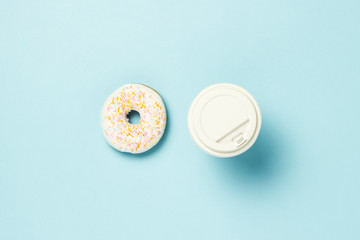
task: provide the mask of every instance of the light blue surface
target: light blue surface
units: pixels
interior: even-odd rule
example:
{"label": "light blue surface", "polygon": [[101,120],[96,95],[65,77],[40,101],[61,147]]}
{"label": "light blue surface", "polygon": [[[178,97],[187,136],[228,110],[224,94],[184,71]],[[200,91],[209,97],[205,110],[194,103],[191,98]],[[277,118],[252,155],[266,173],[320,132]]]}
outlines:
{"label": "light blue surface", "polygon": [[[124,1],[98,0],[34,1],[0,0],[0,240],[157,239],[242,239],[246,240],[283,239],[360,239],[360,149],[359,145],[360,61],[360,2],[356,0],[314,1],[257,0],[253,1]],[[243,86],[255,96],[262,110],[263,128],[255,146],[239,158],[219,159],[206,155],[193,142],[187,130],[186,116],[191,102],[204,87],[219,82],[229,82]],[[102,104],[111,92],[127,82],[141,82],[153,87],[162,95],[168,109],[169,121],[165,137],[153,151],[137,156],[119,153],[108,146],[101,135],[99,117]]]}

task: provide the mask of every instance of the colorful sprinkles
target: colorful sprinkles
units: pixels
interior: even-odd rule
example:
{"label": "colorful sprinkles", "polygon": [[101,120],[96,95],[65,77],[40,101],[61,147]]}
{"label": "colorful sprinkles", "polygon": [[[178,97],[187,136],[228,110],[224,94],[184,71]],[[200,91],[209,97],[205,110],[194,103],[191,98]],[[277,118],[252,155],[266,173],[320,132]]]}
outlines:
{"label": "colorful sprinkles", "polygon": [[[161,138],[164,132],[166,124],[166,110],[163,102],[159,94],[152,89],[142,84],[128,84],[115,91],[107,100],[103,108],[102,117],[102,127],[104,136],[109,144],[118,150],[123,152],[140,153],[147,151],[155,145]],[[138,111],[140,114],[140,123],[135,125],[130,123],[126,116],[132,110]]]}

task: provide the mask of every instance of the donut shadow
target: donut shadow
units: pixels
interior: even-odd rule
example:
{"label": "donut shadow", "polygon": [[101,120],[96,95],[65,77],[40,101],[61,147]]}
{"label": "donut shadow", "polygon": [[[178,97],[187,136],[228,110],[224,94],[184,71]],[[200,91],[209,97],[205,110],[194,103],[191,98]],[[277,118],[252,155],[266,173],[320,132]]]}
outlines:
{"label": "donut shadow", "polygon": [[108,144],[109,147],[114,151],[123,156],[127,158],[134,159],[145,159],[155,154],[159,149],[163,147],[164,143],[166,142],[168,138],[169,132],[171,125],[171,117],[169,116],[170,114],[168,109],[166,106],[165,101],[164,103],[166,110],[166,127],[162,137],[161,138],[157,144],[150,149],[145,152],[136,154],[131,153],[127,152],[122,152],[115,149]]}

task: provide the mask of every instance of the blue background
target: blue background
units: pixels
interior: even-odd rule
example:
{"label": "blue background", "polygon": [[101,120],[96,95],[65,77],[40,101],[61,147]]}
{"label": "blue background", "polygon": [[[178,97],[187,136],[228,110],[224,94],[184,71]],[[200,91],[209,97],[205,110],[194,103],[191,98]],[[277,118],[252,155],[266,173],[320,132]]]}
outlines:
{"label": "blue background", "polygon": [[[359,0],[342,0],[317,1],[309,0],[202,1],[198,0],[174,1],[144,1],[86,0],[42,1],[0,0],[0,240],[119,239],[340,239],[360,239],[360,150],[359,143],[360,64]],[[263,127],[255,147],[239,157],[228,159],[218,159],[205,154],[193,142],[187,130],[187,111],[193,99],[204,87],[220,82],[235,83],[248,89],[258,101],[263,114]],[[130,82],[141,82],[154,88],[162,95],[168,109],[168,128],[162,140],[153,150],[138,156],[120,153],[108,146],[101,135],[99,119],[101,107],[107,96],[120,86]]]}

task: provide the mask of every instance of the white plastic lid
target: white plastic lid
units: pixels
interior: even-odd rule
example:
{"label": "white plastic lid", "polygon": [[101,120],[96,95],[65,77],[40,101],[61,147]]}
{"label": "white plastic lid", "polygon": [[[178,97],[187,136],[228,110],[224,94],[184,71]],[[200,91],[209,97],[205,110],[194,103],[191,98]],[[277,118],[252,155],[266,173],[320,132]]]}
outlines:
{"label": "white plastic lid", "polygon": [[232,157],[240,154],[246,151],[255,143],[261,127],[261,114],[257,103],[250,93],[241,87],[233,84],[222,83],[213,85],[200,92],[193,102],[189,110],[188,117],[188,126],[191,136],[199,147],[209,154],[219,157]]}

